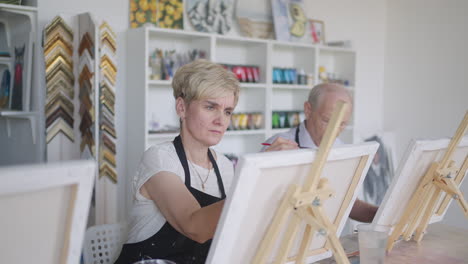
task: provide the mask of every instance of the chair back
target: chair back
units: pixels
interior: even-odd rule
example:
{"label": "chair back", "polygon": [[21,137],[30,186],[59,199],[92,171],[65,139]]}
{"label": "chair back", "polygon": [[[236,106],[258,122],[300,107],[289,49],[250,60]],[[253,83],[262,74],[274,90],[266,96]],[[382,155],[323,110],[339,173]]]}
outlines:
{"label": "chair back", "polygon": [[120,252],[127,235],[126,230],[126,225],[121,223],[116,224],[109,224],[93,226],[86,230],[84,244],[84,258],[85,264],[101,264],[114,263]]}

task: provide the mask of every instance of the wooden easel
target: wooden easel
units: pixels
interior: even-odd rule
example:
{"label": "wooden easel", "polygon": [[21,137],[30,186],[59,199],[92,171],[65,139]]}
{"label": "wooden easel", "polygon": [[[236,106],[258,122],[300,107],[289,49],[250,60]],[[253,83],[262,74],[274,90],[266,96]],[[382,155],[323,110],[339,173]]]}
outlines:
{"label": "wooden easel", "polygon": [[305,222],[306,226],[301,242],[299,253],[296,259],[296,263],[304,263],[311,240],[315,232],[327,237],[327,242],[330,246],[335,256],[337,263],[349,263],[343,248],[336,235],[336,226],[330,221],[322,208],[323,201],[333,196],[334,192],[328,186],[328,181],[320,178],[325,163],[328,157],[329,152],[337,136],[341,122],[348,107],[347,103],[342,102],[338,102],[334,112],[328,125],[309,174],[302,186],[294,184],[290,186],[281,203],[261,243],[252,263],[266,263],[279,234],[286,219],[291,218],[283,237],[274,264],[286,263],[290,251],[300,225]]}
{"label": "wooden easel", "polygon": [[401,235],[407,241],[411,239],[414,232],[414,240],[418,242],[422,240],[425,231],[433,214],[441,193],[444,192],[448,195],[442,202],[436,213],[440,213],[440,211],[445,209],[448,203],[451,198],[456,199],[460,205],[466,217],[468,218],[468,205],[461,192],[458,186],[465,174],[468,168],[468,155],[466,156],[460,169],[456,167],[451,157],[468,128],[468,110],[450,143],[441,161],[439,162],[433,162],[419,184],[416,190],[413,194],[400,220],[390,236],[386,251],[390,251]]}

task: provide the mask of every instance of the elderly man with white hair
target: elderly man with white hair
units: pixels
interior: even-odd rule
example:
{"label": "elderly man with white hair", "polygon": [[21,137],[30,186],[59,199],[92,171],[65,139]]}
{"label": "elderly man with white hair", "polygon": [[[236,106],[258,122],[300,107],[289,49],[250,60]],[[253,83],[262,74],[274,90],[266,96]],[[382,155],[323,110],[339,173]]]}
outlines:
{"label": "elderly man with white hair", "polygon": [[[261,149],[264,151],[270,151],[289,150],[301,148],[308,148],[317,149],[324,135],[327,125],[331,118],[335,106],[338,101],[343,101],[349,103],[351,107],[349,107],[340,125],[340,134],[347,125],[352,113],[352,99],[351,94],[342,85],[334,83],[320,84],[314,87],[309,94],[308,100],[304,104],[305,120],[299,126],[292,128],[288,131],[283,133],[279,133],[268,139],[265,143],[272,144]],[[350,218],[362,222],[372,222],[378,207],[364,202],[357,199],[350,213]],[[338,138],[333,145],[337,145],[344,144]]]}

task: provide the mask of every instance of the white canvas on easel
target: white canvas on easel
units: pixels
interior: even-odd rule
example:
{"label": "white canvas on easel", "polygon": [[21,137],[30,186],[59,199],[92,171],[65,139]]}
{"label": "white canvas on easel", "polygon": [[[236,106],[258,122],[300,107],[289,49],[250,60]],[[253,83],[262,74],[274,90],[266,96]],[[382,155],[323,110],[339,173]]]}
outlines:
{"label": "white canvas on easel", "polygon": [[[402,160],[393,180],[375,217],[373,223],[383,225],[387,225],[393,227],[398,223],[408,203],[422,178],[425,174],[432,162],[439,161],[445,153],[450,142],[450,139],[440,139],[438,140],[416,140],[411,142]],[[468,154],[468,137],[463,137],[453,154],[452,158],[455,162],[455,166],[460,168]],[[436,212],[431,218],[430,223],[438,222],[442,220],[447,211],[450,200],[441,206],[442,201],[445,195],[441,195],[436,207]],[[466,176],[459,179],[455,179],[460,185]]]}
{"label": "white canvas on easel", "polygon": [[[293,183],[302,184],[309,171],[317,153],[313,150],[303,150],[250,154],[242,157],[238,166],[231,196],[228,197],[209,253],[207,263],[251,263],[261,241],[288,187]],[[335,191],[335,197],[326,200],[323,206],[328,217],[337,228],[336,236],[340,234],[357,195],[357,191],[361,184],[378,147],[378,143],[365,143],[367,144],[342,146],[331,150],[323,170],[322,178],[328,178],[330,188]],[[331,251],[325,244],[327,240],[319,235],[315,235],[307,252],[307,262],[316,261],[331,256]],[[295,240],[287,261],[293,261],[299,250],[300,240]],[[298,237],[302,238],[304,226],[299,229]],[[278,250],[279,243],[275,243],[274,251]]]}
{"label": "white canvas on easel", "polygon": [[57,263],[78,264],[80,259],[82,245],[94,181],[96,165],[90,161],[80,161],[44,165],[16,166],[0,168],[0,209],[1,213],[0,222],[0,263],[44,263],[53,264]]}

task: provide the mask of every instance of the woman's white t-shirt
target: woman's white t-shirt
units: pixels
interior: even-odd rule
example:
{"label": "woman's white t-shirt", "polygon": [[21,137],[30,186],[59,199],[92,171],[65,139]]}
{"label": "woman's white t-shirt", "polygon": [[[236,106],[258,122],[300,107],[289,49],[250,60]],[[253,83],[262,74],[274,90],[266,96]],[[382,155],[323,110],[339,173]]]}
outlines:
{"label": "woman's white t-shirt", "polygon": [[[165,142],[151,147],[144,153],[132,182],[133,204],[129,216],[129,231],[127,243],[134,243],[143,241],[149,238],[158,232],[167,221],[153,201],[144,197],[139,191],[142,186],[149,178],[162,171],[170,172],[181,178],[182,182],[185,182],[185,173],[172,142]],[[191,187],[216,197],[221,197],[216,175],[213,167],[208,173],[208,169],[202,167],[195,164],[188,160],[191,180]],[[223,181],[225,192],[228,194],[234,174],[233,164],[222,153],[216,152],[215,158]],[[197,173],[197,171],[204,181],[209,172],[209,176],[205,184],[205,191],[202,190],[202,183]]]}

